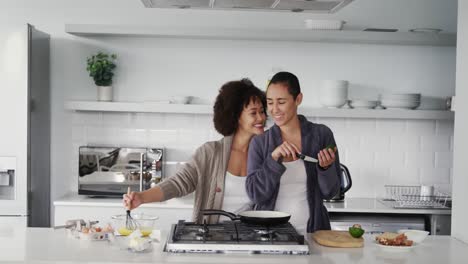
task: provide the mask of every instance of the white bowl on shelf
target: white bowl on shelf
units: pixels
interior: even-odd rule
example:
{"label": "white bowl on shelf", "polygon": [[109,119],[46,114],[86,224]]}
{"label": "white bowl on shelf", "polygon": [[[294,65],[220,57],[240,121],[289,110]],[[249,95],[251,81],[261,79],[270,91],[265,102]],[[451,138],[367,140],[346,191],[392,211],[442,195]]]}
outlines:
{"label": "white bowl on shelf", "polygon": [[323,80],[320,89],[319,98],[319,102],[324,106],[332,108],[337,108],[342,106],[346,104],[348,97],[348,81],[344,80]]}
{"label": "white bowl on shelf", "polygon": [[380,94],[379,97],[380,100],[393,100],[412,101],[421,101],[421,94],[417,93],[413,94],[399,94],[383,93],[385,94]]}
{"label": "white bowl on shelf", "polygon": [[420,102],[418,101],[409,101],[391,100],[381,100],[381,105],[386,108],[390,108],[409,109],[413,109],[417,108],[420,104]]}

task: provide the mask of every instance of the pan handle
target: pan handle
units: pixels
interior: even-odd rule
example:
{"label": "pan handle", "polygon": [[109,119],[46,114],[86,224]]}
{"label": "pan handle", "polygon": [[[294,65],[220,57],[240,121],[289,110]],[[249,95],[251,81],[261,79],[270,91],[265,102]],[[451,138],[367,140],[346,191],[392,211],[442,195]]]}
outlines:
{"label": "pan handle", "polygon": [[224,210],[206,209],[204,209],[199,211],[204,215],[222,215],[228,217],[232,220],[238,220],[241,218],[239,217],[233,213],[224,211]]}

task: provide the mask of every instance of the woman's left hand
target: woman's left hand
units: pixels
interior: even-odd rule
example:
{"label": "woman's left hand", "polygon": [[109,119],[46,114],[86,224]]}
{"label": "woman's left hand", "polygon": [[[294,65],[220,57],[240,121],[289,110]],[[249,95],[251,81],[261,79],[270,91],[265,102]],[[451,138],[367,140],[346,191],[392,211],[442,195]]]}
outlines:
{"label": "woman's left hand", "polygon": [[322,149],[318,154],[319,166],[323,169],[328,169],[329,165],[330,167],[336,159],[335,153],[337,149],[335,146],[334,149],[328,148]]}

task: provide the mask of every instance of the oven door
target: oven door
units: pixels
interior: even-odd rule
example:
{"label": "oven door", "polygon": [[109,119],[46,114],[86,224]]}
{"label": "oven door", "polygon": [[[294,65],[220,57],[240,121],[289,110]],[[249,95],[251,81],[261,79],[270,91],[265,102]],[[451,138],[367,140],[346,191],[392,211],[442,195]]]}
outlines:
{"label": "oven door", "polygon": [[79,171],[78,176],[79,194],[98,196],[120,196],[127,192],[128,186],[133,191],[142,191],[151,188],[152,183],[160,180],[162,176],[162,170],[163,148],[134,148],[85,146],[79,148]]}

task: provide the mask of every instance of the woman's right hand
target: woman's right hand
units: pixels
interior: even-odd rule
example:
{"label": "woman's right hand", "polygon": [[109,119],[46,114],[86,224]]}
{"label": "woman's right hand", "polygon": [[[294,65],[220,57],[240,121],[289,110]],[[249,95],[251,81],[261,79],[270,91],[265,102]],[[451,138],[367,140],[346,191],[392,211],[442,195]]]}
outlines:
{"label": "woman's right hand", "polygon": [[124,194],[123,197],[123,203],[125,208],[129,210],[135,209],[143,203],[142,194],[141,192],[132,192],[129,194]]}
{"label": "woman's right hand", "polygon": [[271,155],[274,160],[278,161],[280,157],[283,157],[283,159],[291,159],[294,161],[298,159],[296,155],[296,153],[300,153],[299,149],[293,144],[286,141],[285,141],[280,145],[273,151]]}

